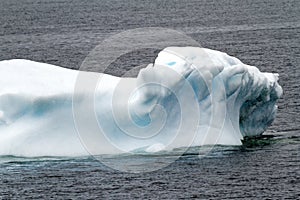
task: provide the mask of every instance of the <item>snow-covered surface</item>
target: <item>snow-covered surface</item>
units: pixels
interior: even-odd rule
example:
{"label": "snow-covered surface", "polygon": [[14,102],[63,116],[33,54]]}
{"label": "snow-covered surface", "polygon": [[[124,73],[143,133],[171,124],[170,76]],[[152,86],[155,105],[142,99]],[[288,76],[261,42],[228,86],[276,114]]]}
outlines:
{"label": "snow-covered surface", "polygon": [[[242,137],[262,134],[273,121],[277,110],[276,101],[282,94],[282,90],[277,81],[279,75],[270,73],[262,73],[255,67],[244,64],[238,59],[221,52],[208,49],[192,47],[169,47],[160,52],[155,63],[141,70],[137,78],[122,78],[101,74],[71,70],[52,65],[25,60],[9,60],[0,62],[0,155],[43,156],[70,156],[85,155],[89,153],[96,154],[128,152],[140,149],[150,152],[165,150],[184,146],[214,144],[240,145]],[[78,89],[79,79],[82,75],[87,80],[98,79],[95,90],[83,89]],[[91,125],[93,116],[96,120],[97,128]],[[92,115],[86,105],[93,104]],[[92,102],[85,101],[92,96]]]}

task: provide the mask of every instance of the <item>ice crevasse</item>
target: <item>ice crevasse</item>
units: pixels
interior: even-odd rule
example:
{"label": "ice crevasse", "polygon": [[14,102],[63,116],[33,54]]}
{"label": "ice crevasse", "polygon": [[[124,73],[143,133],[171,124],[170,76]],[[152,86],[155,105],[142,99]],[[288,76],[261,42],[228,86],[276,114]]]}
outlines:
{"label": "ice crevasse", "polygon": [[141,70],[136,78],[123,78],[100,73],[88,72],[67,69],[48,64],[19,59],[0,61],[0,155],[41,156],[70,156],[130,152],[140,149],[150,152],[165,150],[171,150],[178,147],[215,144],[234,145],[241,145],[242,137],[261,135],[274,120],[277,109],[276,103],[282,94],[282,89],[278,82],[278,74],[260,72],[258,68],[243,63],[238,59],[221,52],[205,48],[191,47],[167,47],[159,53],[154,63]]}

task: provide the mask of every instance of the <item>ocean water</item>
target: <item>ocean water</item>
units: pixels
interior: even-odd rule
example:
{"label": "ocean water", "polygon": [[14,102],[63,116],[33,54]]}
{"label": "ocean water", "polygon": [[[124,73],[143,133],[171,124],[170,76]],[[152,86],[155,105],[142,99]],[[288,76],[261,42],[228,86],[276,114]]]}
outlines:
{"label": "ocean water", "polygon": [[[284,90],[284,96],[279,100],[277,118],[263,137],[246,141],[242,147],[226,146],[216,146],[207,156],[198,158],[199,148],[192,148],[171,165],[155,172],[137,174],[120,172],[110,169],[91,157],[62,158],[58,157],[25,158],[10,156],[0,156],[0,198],[76,198],[109,198],[113,199],[134,198],[150,199],[155,198],[177,199],[182,198],[223,199],[244,198],[273,199],[284,198],[297,199],[300,194],[300,105],[299,101],[300,57],[300,2],[296,0],[256,0],[250,1],[228,0],[191,0],[187,1],[171,0],[164,1],[120,0],[72,0],[51,0],[47,1],[37,0],[0,0],[0,60],[22,58],[59,65],[64,67],[78,69],[89,52],[104,39],[116,33],[135,28],[152,27],[163,27],[183,32],[205,47],[222,51],[239,58],[245,63],[256,66],[262,71],[275,72],[280,74],[280,84]],[[158,51],[157,49],[142,49],[121,57],[107,69],[107,73],[121,76],[133,66],[152,62]],[[132,169],[139,166],[140,160],[148,161],[166,162],[176,156],[176,152],[170,152],[165,154],[116,157],[109,158],[116,164],[125,162],[132,163]]]}

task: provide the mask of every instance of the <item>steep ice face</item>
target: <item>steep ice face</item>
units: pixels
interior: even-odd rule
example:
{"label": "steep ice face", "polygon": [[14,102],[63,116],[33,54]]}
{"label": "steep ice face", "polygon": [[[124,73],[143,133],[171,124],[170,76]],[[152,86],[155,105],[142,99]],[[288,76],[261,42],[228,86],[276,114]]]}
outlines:
{"label": "steep ice face", "polygon": [[[242,137],[259,135],[263,133],[275,118],[277,100],[282,94],[282,90],[278,83],[278,74],[262,73],[255,67],[243,64],[240,60],[221,52],[208,49],[192,47],[169,47],[160,52],[154,63],[141,70],[137,78],[121,78],[108,75],[66,69],[51,65],[25,60],[0,61],[0,155],[46,156],[85,155],[89,153],[94,154],[119,153],[143,149],[150,152],[170,149],[184,146],[214,144],[240,145]],[[96,81],[96,88],[88,88],[89,84],[77,86],[81,76],[88,82]]]}
{"label": "steep ice face", "polygon": [[[184,78],[189,82],[193,89],[198,101],[200,113],[199,129],[194,144],[198,145],[201,144],[241,144],[240,140],[245,136],[256,136],[262,134],[273,121],[277,110],[276,102],[282,94],[282,89],[278,82],[278,74],[268,73],[262,73],[255,67],[244,64],[238,59],[221,52],[208,49],[202,49],[190,47],[185,48],[173,47],[169,47],[160,53],[154,64],[168,66],[181,74],[189,74]],[[205,126],[209,126],[205,131]],[[206,132],[206,136],[204,136],[203,132]],[[217,127],[216,131],[213,127]],[[187,71],[192,68],[192,71]]]}

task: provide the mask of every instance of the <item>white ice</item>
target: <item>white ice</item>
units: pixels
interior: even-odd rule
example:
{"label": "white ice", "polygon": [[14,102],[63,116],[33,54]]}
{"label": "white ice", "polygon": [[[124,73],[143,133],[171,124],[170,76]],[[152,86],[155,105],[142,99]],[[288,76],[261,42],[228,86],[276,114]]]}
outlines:
{"label": "white ice", "polygon": [[278,82],[278,74],[262,73],[255,67],[244,64],[238,59],[221,52],[204,48],[188,47],[169,47],[160,52],[154,63],[141,70],[137,78],[121,78],[108,75],[89,72],[81,72],[52,65],[25,60],[8,60],[0,62],[0,155],[35,156],[74,156],[92,154],[122,153],[142,149],[149,152],[168,150],[179,147],[194,145],[221,144],[228,145],[241,145],[241,139],[246,136],[254,136],[262,134],[274,120],[277,108],[275,103],[282,94],[282,90]]}

